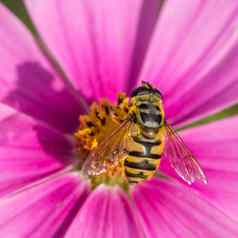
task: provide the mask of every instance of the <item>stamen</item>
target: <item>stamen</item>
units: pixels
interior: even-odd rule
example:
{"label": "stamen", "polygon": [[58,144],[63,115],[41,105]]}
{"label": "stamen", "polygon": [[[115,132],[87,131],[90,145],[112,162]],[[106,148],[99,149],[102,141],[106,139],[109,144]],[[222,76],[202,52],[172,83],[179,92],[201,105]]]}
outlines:
{"label": "stamen", "polygon": [[[98,174],[95,167],[95,171],[90,171],[91,175],[89,176],[93,187],[94,187],[101,183],[111,184],[119,184],[126,188],[128,184],[125,176],[123,167],[124,163],[123,156],[118,154],[116,150],[112,151],[109,150],[105,152],[102,144],[109,143],[113,143],[117,139],[111,138],[112,132],[128,117],[129,109],[129,98],[123,93],[118,94],[118,100],[116,105],[111,104],[109,101],[104,99],[97,104],[93,103],[91,106],[88,114],[80,116],[80,125],[78,129],[75,133],[75,138],[77,142],[77,150],[80,151],[80,155],[79,159],[81,160],[79,164],[83,166],[86,164],[96,149],[102,148],[102,153],[105,153],[106,157],[102,158],[94,164],[99,164],[102,168],[106,167],[108,169],[101,170]],[[100,155],[96,155],[95,157],[100,157]],[[84,158],[82,158],[82,154],[84,154]],[[113,157],[118,157],[116,159]],[[113,162],[109,160],[113,160]],[[87,161],[86,163],[83,162]]]}

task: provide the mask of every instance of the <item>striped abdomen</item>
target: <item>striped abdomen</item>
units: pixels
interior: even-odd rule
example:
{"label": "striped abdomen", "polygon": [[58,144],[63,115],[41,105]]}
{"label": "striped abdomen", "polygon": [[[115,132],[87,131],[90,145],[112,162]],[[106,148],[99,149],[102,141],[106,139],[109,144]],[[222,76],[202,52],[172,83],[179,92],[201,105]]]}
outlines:
{"label": "striped abdomen", "polygon": [[164,146],[164,141],[162,131],[157,133],[156,138],[150,139],[146,138],[142,135],[135,137],[131,137],[128,142],[127,149],[127,155],[124,163],[125,169],[125,173],[128,179],[129,183],[136,183],[144,180],[149,178],[153,176],[160,163],[160,159],[163,152]]}

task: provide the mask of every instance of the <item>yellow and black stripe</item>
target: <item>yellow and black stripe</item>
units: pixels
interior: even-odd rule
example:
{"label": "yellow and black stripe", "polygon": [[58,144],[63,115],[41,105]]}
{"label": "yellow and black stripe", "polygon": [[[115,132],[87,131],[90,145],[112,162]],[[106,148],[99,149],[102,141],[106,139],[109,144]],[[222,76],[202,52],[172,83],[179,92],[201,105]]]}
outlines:
{"label": "yellow and black stripe", "polygon": [[[152,150],[155,150],[155,147],[160,147],[161,145],[161,140],[156,139],[158,140],[150,139],[151,140],[146,139],[142,136],[138,137],[140,138],[133,138],[134,143],[132,142],[129,147],[133,148],[134,147],[136,142],[136,147],[140,146],[140,151],[130,150],[129,150],[125,159],[124,165],[125,167],[125,173],[128,179],[129,183],[137,183],[153,176],[156,170],[160,163],[161,154],[157,153],[152,153]],[[159,148],[157,148],[157,152],[158,150],[163,151]]]}

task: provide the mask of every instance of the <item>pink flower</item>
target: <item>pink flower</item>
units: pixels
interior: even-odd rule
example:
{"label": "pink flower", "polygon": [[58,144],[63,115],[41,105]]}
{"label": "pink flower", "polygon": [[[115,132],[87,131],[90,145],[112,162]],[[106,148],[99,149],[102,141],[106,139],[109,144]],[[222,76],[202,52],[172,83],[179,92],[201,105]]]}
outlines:
{"label": "pink flower", "polygon": [[72,170],[71,166],[75,160],[71,134],[77,129],[79,114],[85,112],[85,106],[103,97],[113,100],[119,91],[129,92],[143,79],[157,86],[164,95],[166,117],[176,126],[185,125],[238,102],[238,2],[230,0],[225,1],[219,0],[202,1],[177,0],[163,1],[90,0],[84,1],[35,0],[25,0],[26,5],[40,35],[51,53],[65,72],[66,78],[54,65],[47,55],[42,52],[27,29],[4,7],[0,5],[0,53],[1,57],[0,80],[0,237],[9,238],[36,237],[125,238],[129,237],[168,238],[176,237],[183,238],[201,237],[211,238],[238,237],[238,160],[238,116],[182,131],[181,135],[197,157],[208,177],[208,185],[199,183],[189,186],[177,181],[177,177],[165,158],[162,162],[161,170],[173,177],[171,181],[155,178],[135,186],[130,197],[118,187],[112,187],[101,185],[92,191],[87,182],[81,179],[77,170]]}

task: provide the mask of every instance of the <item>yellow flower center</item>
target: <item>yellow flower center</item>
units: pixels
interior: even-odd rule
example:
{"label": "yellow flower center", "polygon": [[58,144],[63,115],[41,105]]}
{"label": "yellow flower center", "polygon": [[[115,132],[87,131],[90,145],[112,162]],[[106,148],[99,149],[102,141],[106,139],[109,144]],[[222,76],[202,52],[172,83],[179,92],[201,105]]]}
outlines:
{"label": "yellow flower center", "polygon": [[[117,105],[113,105],[105,99],[97,104],[93,103],[88,114],[80,116],[80,126],[74,135],[77,142],[77,149],[80,160],[81,170],[83,174],[89,178],[93,187],[94,187],[102,183],[113,185],[118,184],[126,188],[129,186],[124,172],[124,156],[115,149],[116,139],[121,136],[119,131],[115,138],[112,138],[112,134],[128,116],[129,110],[129,98],[125,94],[121,93],[118,96],[118,100]],[[95,164],[89,168],[87,167],[91,163]]]}

